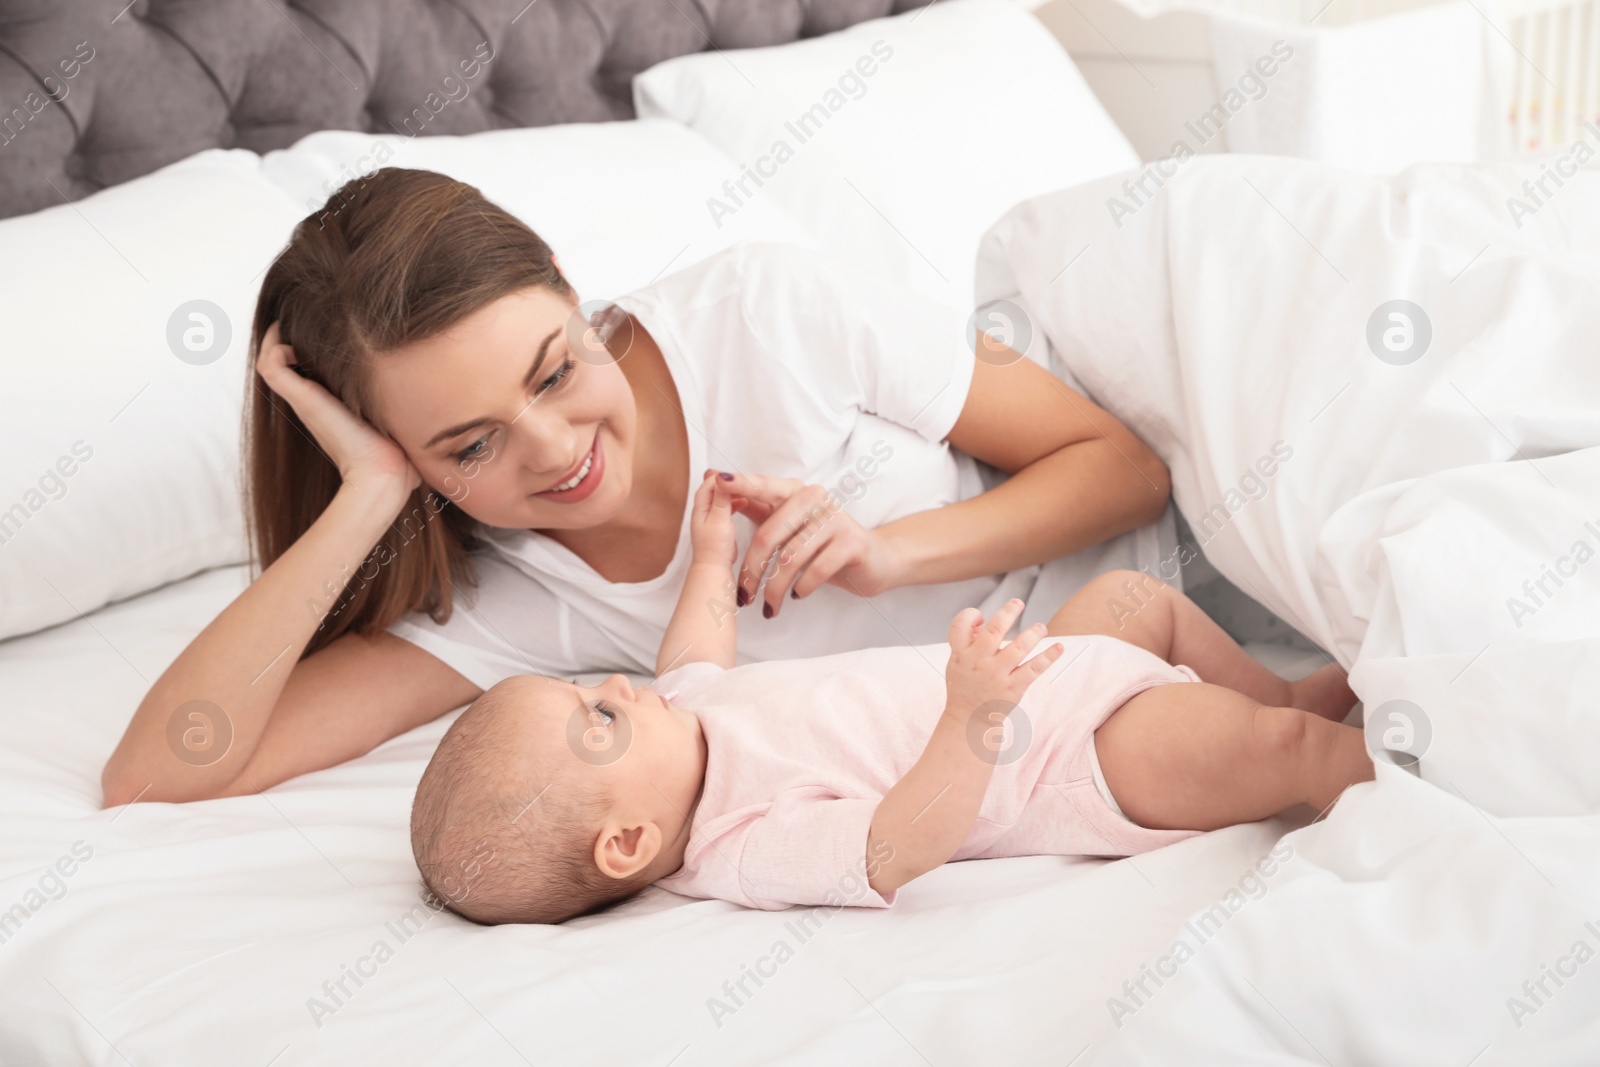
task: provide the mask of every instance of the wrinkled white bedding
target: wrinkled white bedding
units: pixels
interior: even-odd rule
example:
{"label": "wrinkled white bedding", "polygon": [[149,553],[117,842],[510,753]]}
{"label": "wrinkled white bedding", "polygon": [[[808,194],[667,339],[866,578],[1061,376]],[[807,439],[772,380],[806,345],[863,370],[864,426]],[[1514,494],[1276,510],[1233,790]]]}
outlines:
{"label": "wrinkled white bedding", "polygon": [[[1177,498],[1221,570],[1341,658],[1370,707],[1411,699],[1432,727],[1419,778],[1386,764],[1320,822],[1277,841],[1306,818],[1233,828],[1126,862],[1012,860],[950,865],[917,883],[891,912],[840,912],[802,943],[792,913],[756,913],[654,891],[619,911],[566,926],[481,928],[420,908],[404,829],[413,786],[448,717],[396,739],[360,760],[243,799],[98,811],[98,772],[145,686],[242,585],[240,568],[211,572],[0,648],[0,1064],[699,1063],[1593,1063],[1600,1039],[1600,824],[1595,691],[1600,687],[1600,557],[1578,564],[1573,546],[1600,517],[1600,200],[1592,178],[1571,182],[1517,230],[1503,204],[1525,174],[1420,168],[1394,184],[1281,160],[1199,159],[1117,230],[1099,187],[1028,202],[996,226],[979,269],[982,296],[1020,296],[1080,382],[1149,438],[1173,468]],[[1425,307],[1434,331],[1428,352],[1411,364],[1382,363],[1367,346],[1366,322],[1379,303],[1403,297]],[[1526,614],[1506,607],[1548,568],[1573,570]]]}
{"label": "wrinkled white bedding", "polygon": [[[1600,174],[1582,173],[1532,202],[1522,186],[1538,169],[1419,166],[1389,180],[1355,176],[1310,163],[1263,157],[1210,157],[1187,162],[1162,187],[1135,198],[1115,179],[1026,201],[995,224],[980,251],[978,299],[1012,299],[1089,393],[1139,430],[1172,467],[1176,500],[1218,568],[1352,668],[1352,683],[1393,744],[1421,755],[1420,779],[1385,761],[1377,782],[1350,790],[1326,819],[1289,836],[1295,856],[1266,881],[1270,887],[1201,947],[1179,922],[1153,966],[1170,973],[1154,997],[1107,989],[1126,1009],[1097,1063],[1592,1064],[1600,1060],[1600,692]],[[1423,310],[1432,329],[1426,349],[1415,311],[1368,334],[1379,305],[1404,298]],[[1409,700],[1410,738],[1383,705]]]}
{"label": "wrinkled white bedding", "polygon": [[251,796],[187,805],[147,804],[100,812],[98,772],[147,684],[242,587],[243,567],[205,573],[71,623],[0,645],[0,1051],[5,1067],[93,1065],[518,1064],[981,1063],[1062,1064],[1113,1033],[1104,990],[1134,976],[1181,918],[1234,890],[1242,904],[1256,884],[1239,885],[1292,820],[1236,827],[1125,862],[1040,858],[952,864],[904,890],[894,910],[822,911],[804,942],[793,930],[807,909],[765,914],[653,890],[620,910],[560,927],[480,927],[422,906],[406,830],[413,787],[452,715],[396,739],[361,759]]}

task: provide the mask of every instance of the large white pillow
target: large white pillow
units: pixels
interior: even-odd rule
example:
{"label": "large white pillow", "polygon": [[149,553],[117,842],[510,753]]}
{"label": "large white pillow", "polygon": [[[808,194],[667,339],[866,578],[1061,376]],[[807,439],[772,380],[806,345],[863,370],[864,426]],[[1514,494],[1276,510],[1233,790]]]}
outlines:
{"label": "large white pillow", "polygon": [[1059,44],[1036,18],[1007,0],[947,0],[928,9],[864,23],[821,37],[775,47],[702,53],[666,60],[634,79],[635,106],[641,116],[664,115],[684,123],[711,140],[737,162],[702,194],[701,214],[730,225],[767,200],[782,205],[825,249],[959,308],[971,310],[974,255],[983,232],[1020,199],[1139,166],[1139,158]]}
{"label": "large white pillow", "polygon": [[80,201],[0,222],[0,293],[4,293],[4,343],[0,345],[0,416],[5,445],[0,451],[0,637],[36,630],[197,571],[245,558],[238,486],[239,432],[250,319],[261,275],[302,213],[294,200],[260,176],[258,156],[245,150],[210,150]]}
{"label": "large white pillow", "polygon": [[813,239],[779,208],[769,203],[754,205],[731,224],[719,228],[703,211],[704,192],[723,180],[732,162],[705,139],[675,122],[659,119],[502,130],[461,137],[410,137],[327,131],[311,134],[291,148],[263,156],[263,171],[311,211],[344,181],[384,165],[435,170],[476,185],[489,198],[528,223],[551,246],[582,300],[609,299],[646,285],[741,240],[774,241],[816,247]]}
{"label": "large white pillow", "polygon": [[[466,137],[407,137],[323,131],[263,158],[242,150],[212,150],[79,202],[0,222],[0,292],[6,293],[5,344],[0,347],[0,413],[7,447],[0,451],[0,638],[42,628],[207,568],[244,560],[245,544],[238,478],[241,410],[250,323],[262,275],[301,218],[319,208],[339,184],[382,165],[427,167],[470,181],[545,236],[584,299],[613,298],[745,238],[815,246],[810,237],[774,205],[758,205],[721,229],[701,214],[704,190],[722,179],[730,163],[715,147],[677,123],[657,120],[505,130]],[[204,324],[175,313],[192,300],[208,300],[215,338],[229,335],[210,362],[187,363],[176,354],[185,337],[204,343]]]}

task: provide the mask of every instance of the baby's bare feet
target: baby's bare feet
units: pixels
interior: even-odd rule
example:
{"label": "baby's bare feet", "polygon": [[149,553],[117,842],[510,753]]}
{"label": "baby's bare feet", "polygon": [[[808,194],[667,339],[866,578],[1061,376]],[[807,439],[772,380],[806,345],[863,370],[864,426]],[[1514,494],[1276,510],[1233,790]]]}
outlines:
{"label": "baby's bare feet", "polygon": [[1291,706],[1307,711],[1334,722],[1342,722],[1358,699],[1347,683],[1347,675],[1337,664],[1329,663],[1303,678],[1289,683],[1291,692]]}

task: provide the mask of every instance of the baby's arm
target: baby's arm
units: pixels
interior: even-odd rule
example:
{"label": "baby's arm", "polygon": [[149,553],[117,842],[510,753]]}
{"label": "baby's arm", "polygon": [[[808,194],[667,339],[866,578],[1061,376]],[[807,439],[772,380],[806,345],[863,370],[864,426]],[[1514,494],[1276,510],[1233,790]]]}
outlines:
{"label": "baby's arm", "polygon": [[1023,601],[1012,599],[985,624],[977,609],[967,608],[954,618],[950,631],[951,654],[947,669],[947,703],[919,760],[883,798],[874,812],[867,843],[869,884],[881,895],[892,891],[947,861],[972,831],[1001,746],[986,743],[991,732],[1005,728],[1005,716],[1015,707],[1027,688],[1062,653],[1059,643],[1024,663],[1023,659],[1046,634],[1042,623],[1025,630],[1007,646],[1002,638],[1022,613]]}
{"label": "baby's arm", "polygon": [[687,663],[708,662],[727,668],[735,665],[736,639],[734,589],[732,569],[737,550],[731,510],[732,494],[714,472],[708,474],[696,493],[691,522],[693,555],[686,580],[657,654],[656,675]]}

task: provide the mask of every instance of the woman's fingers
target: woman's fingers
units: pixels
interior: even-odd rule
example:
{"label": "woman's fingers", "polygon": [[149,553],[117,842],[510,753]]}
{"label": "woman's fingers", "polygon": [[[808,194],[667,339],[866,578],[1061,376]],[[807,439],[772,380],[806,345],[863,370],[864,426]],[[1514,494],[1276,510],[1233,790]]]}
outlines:
{"label": "woman's fingers", "polygon": [[851,528],[834,522],[812,536],[802,534],[792,539],[779,551],[779,567],[767,580],[763,598],[771,610],[767,617],[774,616],[780,611],[785,598],[801,599],[830,581],[848,566],[860,562],[862,547],[859,540],[850,536]]}
{"label": "woman's fingers", "polygon": [[258,352],[255,368],[265,381],[276,390],[274,379],[284,372],[293,362],[292,348],[280,342],[279,324],[275,321],[269,326],[262,339]]}
{"label": "woman's fingers", "polygon": [[734,501],[734,509],[758,525],[767,520],[775,510],[774,506],[743,496],[735,496]]}
{"label": "woman's fingers", "polygon": [[733,510],[744,515],[758,525],[766,521],[781,504],[806,484],[796,479],[775,477],[759,474],[746,474],[731,472],[713,472],[720,478],[733,498]]}
{"label": "woman's fingers", "polygon": [[[750,542],[739,578],[740,604],[748,603],[754,596],[759,582],[766,578],[768,569],[788,543],[797,536],[805,536],[808,541],[817,535],[831,513],[827,500],[827,491],[819,486],[802,486],[777,507],[767,519],[759,525]],[[742,496],[746,491],[729,482]]]}
{"label": "woman's fingers", "polygon": [[392,481],[404,487],[406,493],[420,484],[420,475],[398,444],[355,415],[341,400],[321,384],[293,369],[297,362],[290,346],[282,342],[278,323],[274,322],[264,333],[255,368],[268,387],[290,407],[346,481],[365,479],[370,475],[386,483]]}
{"label": "woman's fingers", "polygon": [[728,472],[733,474],[732,479],[724,479],[727,486],[734,494],[745,497],[755,504],[762,504],[774,509],[807,486],[795,478],[783,478],[763,474]]}
{"label": "woman's fingers", "polygon": [[339,401],[318,383],[292,369],[297,363],[292,347],[280,341],[279,324],[274,321],[263,336],[256,364],[257,371],[273,391],[290,403],[303,422],[310,424],[313,413],[323,412],[331,404],[347,411]]}
{"label": "woman's fingers", "polygon": [[843,539],[835,536],[826,538],[823,548],[798,573],[790,592],[792,599],[803,599],[831,581],[846,566],[856,561],[856,551]]}
{"label": "woman's fingers", "polygon": [[802,535],[791,539],[778,551],[776,568],[771,570],[761,591],[763,617],[774,618],[782,608],[783,602],[798,579],[818,562],[820,556],[832,541],[827,531],[811,536]]}
{"label": "woman's fingers", "polygon": [[268,358],[269,354],[282,358],[276,351],[280,343],[280,333],[278,321],[273,321],[265,332],[258,350],[257,364],[258,370],[264,360]]}
{"label": "woman's fingers", "polygon": [[739,570],[736,601],[740,608],[752,602],[765,581],[766,618],[780,613],[785,595],[802,598],[847,570],[851,575],[850,589],[858,595],[871,596],[888,588],[886,570],[894,561],[886,557],[876,539],[843,511],[843,503],[824,486],[761,474],[717,472],[723,488],[732,495],[731,510],[750,519],[757,526]]}
{"label": "woman's fingers", "polygon": [[256,369],[269,388],[289,404],[309,427],[327,406],[340,403],[318,383],[294,371],[290,347],[282,344],[268,345],[264,338]]}
{"label": "woman's fingers", "polygon": [[732,477],[724,480],[728,489],[740,499],[734,508],[759,526],[768,521],[777,509],[792,496],[806,487],[804,482],[791,478],[782,478],[761,474],[747,474],[730,472]]}

